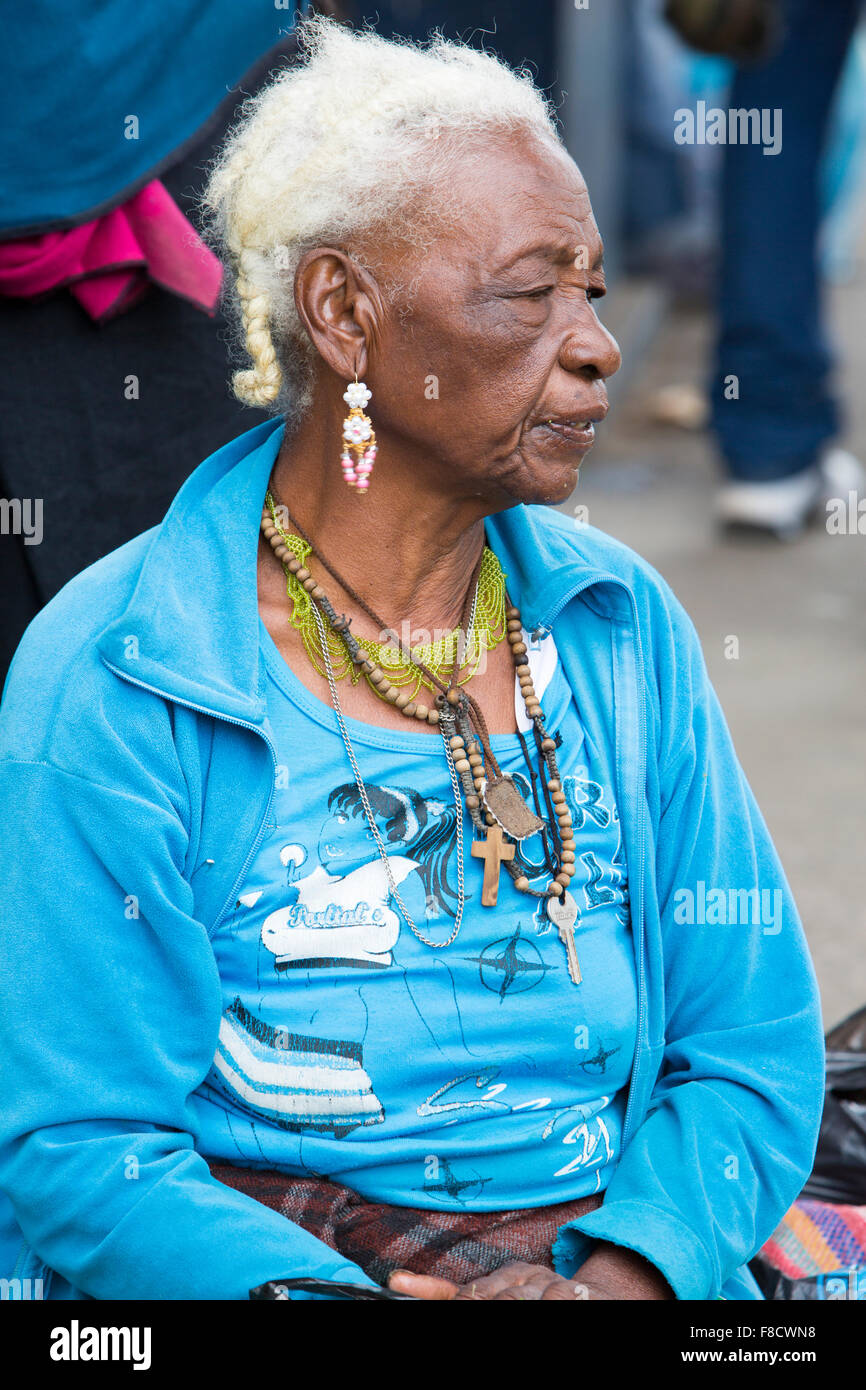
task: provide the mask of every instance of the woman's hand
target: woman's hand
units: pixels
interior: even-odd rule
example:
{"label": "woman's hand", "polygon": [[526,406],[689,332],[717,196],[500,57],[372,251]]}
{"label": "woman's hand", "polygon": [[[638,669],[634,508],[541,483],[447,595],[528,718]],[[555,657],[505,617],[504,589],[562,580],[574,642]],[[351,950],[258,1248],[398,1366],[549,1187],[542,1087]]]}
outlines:
{"label": "woman's hand", "polygon": [[388,1282],[390,1288],[423,1300],[458,1301],[481,1300],[573,1300],[610,1296],[604,1293],[591,1291],[587,1284],[562,1278],[545,1266],[513,1262],[488,1275],[463,1285],[439,1277],[413,1274],[406,1271],[394,1271]]}
{"label": "woman's hand", "polygon": [[586,1298],[593,1297],[585,1284],[562,1278],[544,1266],[513,1261],[490,1274],[463,1285],[439,1277],[413,1274],[407,1271],[395,1271],[389,1278],[389,1287],[423,1300],[457,1301],[480,1300],[544,1300]]}
{"label": "woman's hand", "polygon": [[488,1275],[463,1285],[442,1278],[399,1270],[390,1275],[388,1286],[396,1291],[409,1294],[421,1300],[446,1301],[490,1300],[511,1301],[563,1301],[652,1300],[674,1299],[673,1291],[657,1269],[635,1251],[601,1242],[573,1279],[565,1279],[544,1266],[518,1262],[510,1263]]}

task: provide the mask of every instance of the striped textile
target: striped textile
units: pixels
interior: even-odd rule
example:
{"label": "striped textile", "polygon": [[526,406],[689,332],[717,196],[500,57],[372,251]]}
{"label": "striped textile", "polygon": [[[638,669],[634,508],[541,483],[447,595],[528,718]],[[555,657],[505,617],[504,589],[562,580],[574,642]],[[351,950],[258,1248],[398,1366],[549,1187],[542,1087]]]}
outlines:
{"label": "striped textile", "polygon": [[866,1206],[835,1205],[802,1198],[794,1204],[760,1253],[764,1260],[790,1278],[796,1278],[866,1267]]}
{"label": "striped textile", "polygon": [[509,1262],[519,1261],[553,1268],[552,1246],[562,1225],[595,1210],[603,1201],[602,1193],[550,1206],[490,1212],[430,1210],[367,1202],[348,1187],[325,1179],[291,1177],[274,1170],[251,1170],[211,1161],[210,1170],[216,1179],[258,1200],[318,1237],[383,1286],[394,1269],[434,1275],[462,1284],[492,1272]]}

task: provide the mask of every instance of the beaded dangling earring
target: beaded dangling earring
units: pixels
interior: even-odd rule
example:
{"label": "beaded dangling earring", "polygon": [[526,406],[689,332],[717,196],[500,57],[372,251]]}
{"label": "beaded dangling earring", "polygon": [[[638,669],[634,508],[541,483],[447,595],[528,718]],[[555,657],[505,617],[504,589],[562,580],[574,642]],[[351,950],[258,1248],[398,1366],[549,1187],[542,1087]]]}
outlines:
{"label": "beaded dangling earring", "polygon": [[346,482],[360,491],[367,491],[377,452],[376,439],[371,420],[363,411],[372,394],[363,382],[359,382],[356,373],[354,382],[349,384],[342,397],[350,408],[343,426],[343,451],[341,457],[341,464]]}

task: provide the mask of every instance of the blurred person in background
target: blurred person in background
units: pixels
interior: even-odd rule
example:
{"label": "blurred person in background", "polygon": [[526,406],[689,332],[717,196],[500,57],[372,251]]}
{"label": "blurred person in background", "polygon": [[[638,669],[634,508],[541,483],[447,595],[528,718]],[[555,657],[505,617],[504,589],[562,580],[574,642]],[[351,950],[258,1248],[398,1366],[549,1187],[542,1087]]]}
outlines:
{"label": "blurred person in background", "polygon": [[198,235],[197,203],[207,166],[241,99],[294,54],[294,4],[277,7],[272,0],[216,0],[131,7],[122,0],[79,0],[67,6],[35,0],[4,15],[4,43],[9,54],[1,94],[3,139],[0,220],[0,415],[0,492],[31,516],[39,503],[41,537],[10,526],[0,538],[0,580],[4,596],[0,633],[0,682],[28,621],[71,577],[117,544],[161,520],[177,488],[199,459],[256,418],[228,392],[224,342],[229,327],[219,305],[222,267]]}
{"label": "blurred person in background", "polygon": [[717,495],[716,514],[724,528],[791,538],[822,510],[827,497],[862,487],[863,475],[857,459],[830,444],[840,432],[840,412],[831,382],[832,360],[823,318],[819,264],[820,166],[835,89],[862,9],[860,0],[836,0],[820,5],[810,0],[731,0],[708,8],[702,0],[669,0],[665,11],[683,37],[697,47],[741,57],[726,104],[731,110],[781,111],[781,148],[767,155],[761,143],[725,143],[723,153],[719,271],[716,292],[718,330],[710,391],[711,426],[717,438],[727,476]]}

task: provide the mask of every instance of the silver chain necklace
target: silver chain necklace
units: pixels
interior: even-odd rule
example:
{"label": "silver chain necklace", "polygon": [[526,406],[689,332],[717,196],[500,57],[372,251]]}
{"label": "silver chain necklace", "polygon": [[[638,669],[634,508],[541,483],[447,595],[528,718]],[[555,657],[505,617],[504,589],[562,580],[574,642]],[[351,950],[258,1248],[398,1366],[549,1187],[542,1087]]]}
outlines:
{"label": "silver chain necklace", "polygon": [[453,790],[456,814],[458,899],[454,928],[447,939],[440,942],[430,941],[418,930],[402,898],[393,874],[385,845],[379,832],[344,719],[333,669],[323,620],[317,604],[312,603],[312,611],[317,625],[324,664],[333,704],[340,731],[348,756],[369,827],[377,846],[391,890],[409,927],[419,941],[434,949],[443,949],[454,941],[460,929],[465,903],[463,833],[463,814],[460,787],[448,738],[448,726],[440,720],[439,729],[442,736]]}

